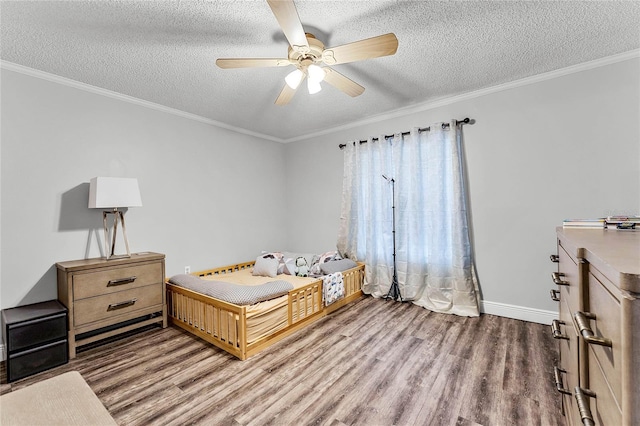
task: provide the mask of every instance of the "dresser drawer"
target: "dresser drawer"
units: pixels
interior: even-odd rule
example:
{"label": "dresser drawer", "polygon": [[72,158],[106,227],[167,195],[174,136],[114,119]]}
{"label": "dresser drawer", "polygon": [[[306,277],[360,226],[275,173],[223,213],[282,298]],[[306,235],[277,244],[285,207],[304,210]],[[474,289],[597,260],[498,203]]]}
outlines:
{"label": "dresser drawer", "polygon": [[11,353],[17,351],[30,347],[36,346],[56,340],[66,339],[67,331],[67,314],[64,312],[43,318],[39,318],[14,324],[7,325],[7,351]]}
{"label": "dresser drawer", "polygon": [[567,253],[561,243],[560,240],[558,250],[560,279],[564,284],[558,286],[560,291],[560,299],[567,303],[570,312],[574,312],[581,309],[580,296],[581,293],[579,288],[580,280],[580,269],[581,267],[577,259]]}
{"label": "dresser drawer", "polygon": [[622,402],[621,368],[622,364],[620,317],[621,309],[619,300],[611,294],[593,273],[589,273],[588,277],[589,299],[589,312],[595,315],[595,320],[588,321],[595,337],[611,339],[612,347],[589,344],[590,364],[590,374],[591,372],[591,358],[596,358],[602,369],[603,374],[619,404]]}
{"label": "dresser drawer", "polygon": [[145,286],[153,284],[161,283],[163,278],[163,267],[162,263],[156,262],[145,264],[106,269],[84,273],[78,273],[73,276],[73,297],[76,301],[82,299],[121,291]]}
{"label": "dresser drawer", "polygon": [[605,374],[594,356],[591,350],[589,352],[589,389],[596,394],[596,398],[589,398],[589,403],[592,415],[597,425],[610,426],[623,425],[621,410],[617,402],[617,398],[612,394],[605,378]]}
{"label": "dresser drawer", "polygon": [[158,305],[158,309],[162,311],[163,295],[162,283],[141,287],[75,301],[74,310],[74,324],[76,327],[97,321],[119,316],[120,315]]}
{"label": "dresser drawer", "polygon": [[572,332],[573,327],[569,325],[572,330],[568,330],[566,326],[561,326],[561,330],[565,333],[568,333],[567,339],[561,339],[559,342],[560,368],[564,371],[562,379],[563,388],[570,391],[572,394],[574,388],[579,385],[579,365],[577,345],[579,339]]}

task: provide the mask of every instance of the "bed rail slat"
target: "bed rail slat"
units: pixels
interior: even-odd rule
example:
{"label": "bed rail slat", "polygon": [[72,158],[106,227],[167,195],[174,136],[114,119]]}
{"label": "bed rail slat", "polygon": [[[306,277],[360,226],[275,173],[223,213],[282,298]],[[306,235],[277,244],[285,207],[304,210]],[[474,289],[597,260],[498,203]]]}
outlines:
{"label": "bed rail slat", "polygon": [[246,344],[240,341],[242,334],[241,329],[245,327],[246,307],[239,306],[216,300],[189,290],[167,283],[167,298],[170,313],[169,318],[172,323],[196,335],[241,359],[246,359]]}
{"label": "bed rail slat", "polygon": [[255,265],[255,261],[249,261],[251,262],[246,262],[227,266],[210,269],[205,270],[192,273],[191,275],[199,276],[200,277],[216,275],[222,275],[231,273],[246,269],[251,268]]}

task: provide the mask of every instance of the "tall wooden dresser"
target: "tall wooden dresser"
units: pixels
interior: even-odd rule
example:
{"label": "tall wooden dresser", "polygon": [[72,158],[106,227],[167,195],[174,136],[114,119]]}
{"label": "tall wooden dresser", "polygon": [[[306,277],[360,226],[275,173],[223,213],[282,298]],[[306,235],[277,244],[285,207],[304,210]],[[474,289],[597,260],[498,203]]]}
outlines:
{"label": "tall wooden dresser", "polygon": [[552,278],[556,287],[551,292],[551,297],[559,302],[559,318],[552,323],[552,335],[559,340],[560,365],[555,368],[556,389],[562,394],[563,409],[568,425],[640,425],[640,231],[557,228],[557,254],[550,257],[559,265]]}
{"label": "tall wooden dresser", "polygon": [[68,329],[69,357],[76,358],[76,347],[87,344],[153,323],[159,323],[163,327],[167,327],[166,295],[164,285],[165,257],[162,253],[133,253],[130,258],[121,258],[107,260],[103,258],[87,259],[57,263],[58,299],[68,308],[69,322]]}

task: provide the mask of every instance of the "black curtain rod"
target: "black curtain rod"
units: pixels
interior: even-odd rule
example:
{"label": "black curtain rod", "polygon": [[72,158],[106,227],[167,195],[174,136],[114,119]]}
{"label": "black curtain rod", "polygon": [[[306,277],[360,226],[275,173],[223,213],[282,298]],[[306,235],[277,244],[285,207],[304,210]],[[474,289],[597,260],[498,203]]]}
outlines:
{"label": "black curtain rod", "polygon": [[[469,124],[472,120],[467,117],[461,120],[456,120],[456,125],[461,124],[459,125]],[[425,128],[419,128],[418,131],[421,132],[426,131],[430,131],[430,126]],[[442,129],[446,129],[446,128],[450,127],[450,123],[442,123]],[[384,138],[387,139],[392,138],[396,135],[385,135]],[[346,147],[346,144],[339,144],[339,148],[342,149]],[[408,135],[412,132],[406,131],[408,132],[402,132],[401,135]],[[360,140],[359,143],[362,144],[367,143],[367,140]],[[378,138],[372,138],[372,141],[378,141]]]}

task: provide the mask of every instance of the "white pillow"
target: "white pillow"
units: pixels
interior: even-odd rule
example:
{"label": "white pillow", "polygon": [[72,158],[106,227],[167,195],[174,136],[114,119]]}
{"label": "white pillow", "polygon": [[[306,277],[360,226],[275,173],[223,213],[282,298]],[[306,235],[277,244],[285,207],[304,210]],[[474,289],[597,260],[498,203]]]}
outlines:
{"label": "white pillow", "polygon": [[284,264],[283,273],[289,275],[296,275],[295,271],[296,267],[295,263],[295,259],[291,258],[287,258],[286,260],[285,258]]}
{"label": "white pillow", "polygon": [[278,276],[284,272],[284,266],[285,260],[283,256],[283,253],[279,252],[268,252],[262,251],[262,257],[269,257],[271,256],[277,259],[279,263],[277,271]]}
{"label": "white pillow", "polygon": [[259,256],[256,260],[253,270],[252,275],[257,276],[276,277],[278,269],[279,263],[278,259],[272,258],[266,258]]}

